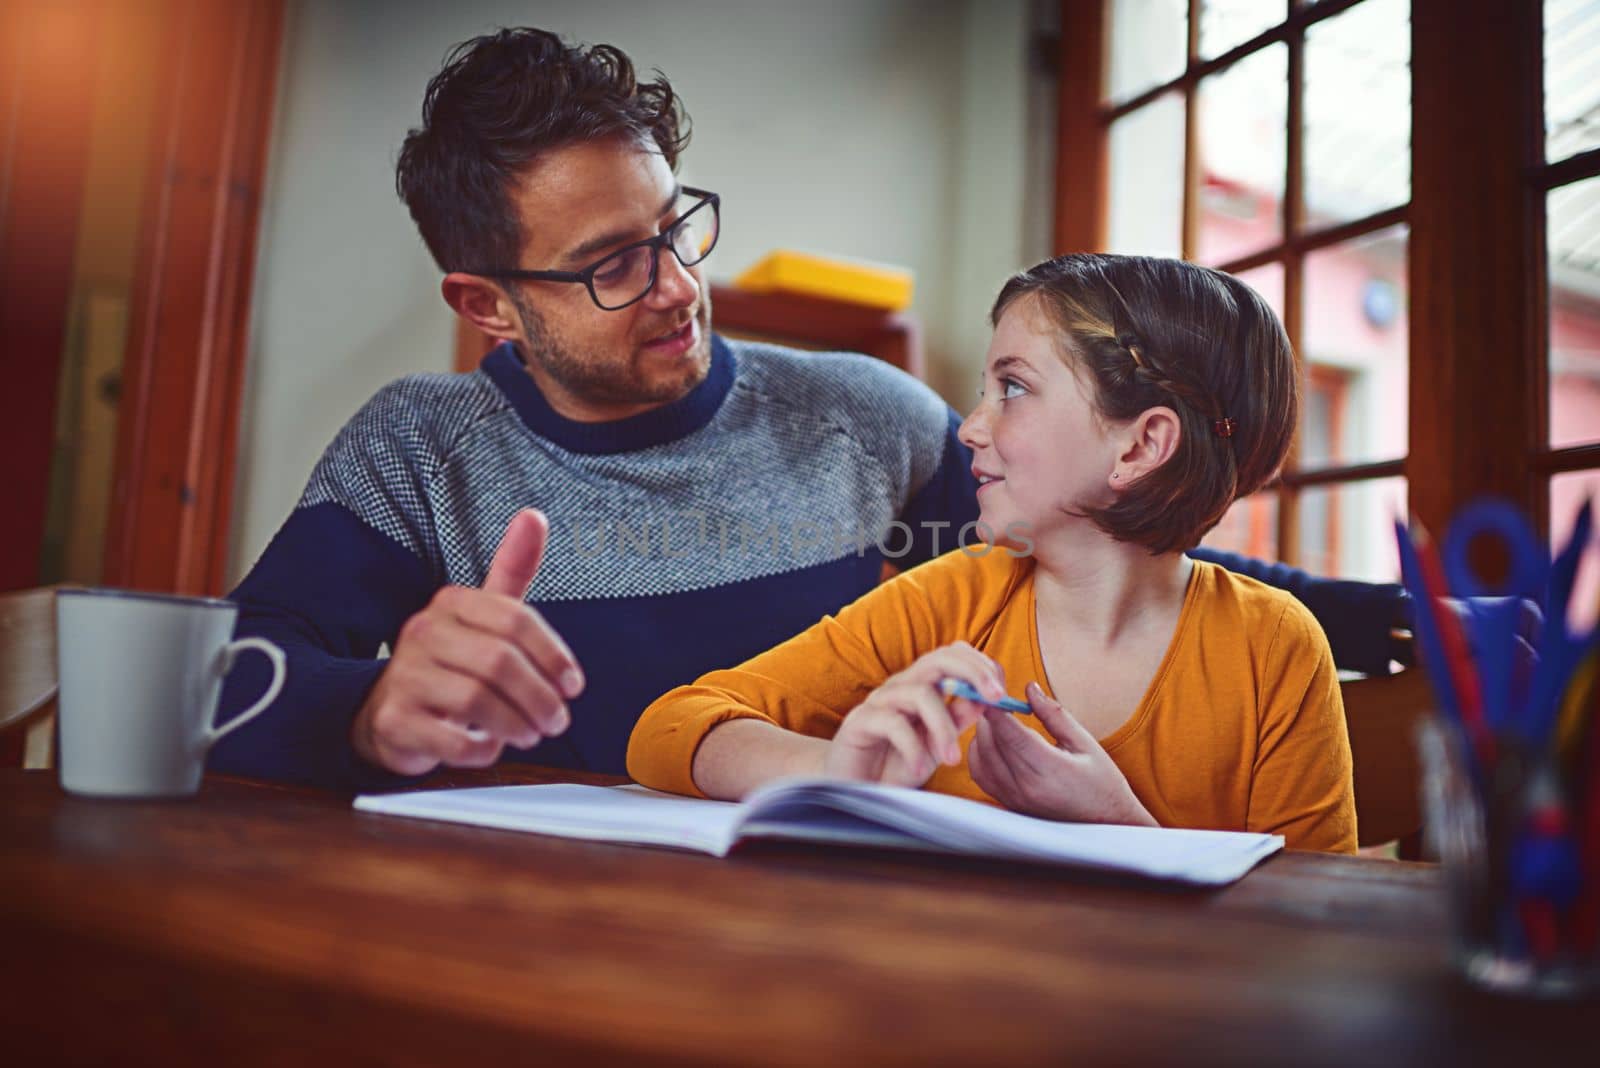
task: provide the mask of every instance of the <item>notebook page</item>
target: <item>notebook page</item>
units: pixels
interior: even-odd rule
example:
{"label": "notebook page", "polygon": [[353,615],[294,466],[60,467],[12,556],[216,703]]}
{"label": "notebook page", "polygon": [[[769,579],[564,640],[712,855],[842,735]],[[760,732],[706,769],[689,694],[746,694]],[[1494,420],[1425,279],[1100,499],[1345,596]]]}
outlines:
{"label": "notebook page", "polygon": [[737,829],[738,840],[758,838],[921,851],[945,849],[941,845],[928,839],[866,819],[838,809],[823,809],[802,799],[790,806],[777,799],[768,802],[756,818],[746,817]]}
{"label": "notebook page", "polygon": [[804,818],[796,806],[801,798],[811,806],[848,812],[861,818],[900,829],[945,848],[987,856],[1073,864],[1201,885],[1220,885],[1236,880],[1267,856],[1283,848],[1282,836],[1249,833],[1066,823],[1033,818],[953,796],[895,787],[824,780],[788,780],[763,787],[746,800],[753,820],[761,818],[767,806],[779,802],[791,820]]}
{"label": "notebook page", "polygon": [[677,847],[722,856],[730,849],[742,811],[740,805],[660,793],[637,786],[604,787],[569,784],[550,784],[419,791],[357,797],[353,805],[360,811],[444,821],[580,839]]}

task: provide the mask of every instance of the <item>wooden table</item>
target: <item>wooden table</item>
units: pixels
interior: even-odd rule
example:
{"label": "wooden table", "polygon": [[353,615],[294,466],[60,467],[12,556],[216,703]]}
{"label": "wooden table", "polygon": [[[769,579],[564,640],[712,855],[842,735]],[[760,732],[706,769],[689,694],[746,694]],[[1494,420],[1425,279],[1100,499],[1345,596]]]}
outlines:
{"label": "wooden table", "polygon": [[[461,1064],[627,1061],[637,1064],[1214,1064],[1537,1063],[1529,1057],[1595,1064],[1589,1006],[1506,1002],[1463,988],[1449,973],[1436,872],[1426,865],[1284,853],[1223,891],[1171,890],[1031,866],[765,844],[726,860],[359,814],[335,796],[235,780],[209,779],[197,800],[110,803],[66,797],[48,772],[0,771],[0,1063]],[[521,768],[452,775],[450,783],[608,780]]]}

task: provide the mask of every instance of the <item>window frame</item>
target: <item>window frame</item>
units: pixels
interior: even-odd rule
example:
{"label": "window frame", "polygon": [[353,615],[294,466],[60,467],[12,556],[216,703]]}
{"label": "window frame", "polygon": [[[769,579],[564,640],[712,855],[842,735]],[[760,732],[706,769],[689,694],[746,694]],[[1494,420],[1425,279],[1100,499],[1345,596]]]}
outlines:
{"label": "window frame", "polygon": [[[1407,226],[1409,420],[1406,456],[1365,463],[1300,469],[1298,439],[1276,485],[1279,555],[1291,564],[1299,560],[1298,496],[1305,488],[1405,475],[1411,514],[1437,530],[1467,501],[1489,492],[1521,505],[1548,533],[1549,482],[1556,473],[1600,468],[1600,443],[1551,449],[1548,444],[1548,334],[1545,195],[1553,188],[1600,174],[1600,148],[1554,163],[1544,162],[1542,4],[1518,0],[1411,0],[1412,177],[1410,202],[1335,226],[1306,230],[1303,218],[1303,108],[1305,30],[1349,10],[1365,0],[1286,1],[1280,23],[1211,59],[1199,58],[1200,0],[1188,0],[1188,64],[1182,75],[1119,103],[1101,100],[1109,52],[1112,0],[1059,0],[1055,251],[1093,251],[1106,248],[1110,123],[1169,93],[1181,93],[1186,101],[1183,224],[1184,255],[1193,253],[1199,218],[1196,93],[1202,80],[1267,47],[1282,43],[1288,51],[1287,159],[1282,241],[1270,248],[1217,266],[1235,273],[1276,261],[1284,267],[1284,323],[1298,355],[1303,349],[1303,259],[1309,253],[1401,223]],[[1480,121],[1460,123],[1464,111]]]}

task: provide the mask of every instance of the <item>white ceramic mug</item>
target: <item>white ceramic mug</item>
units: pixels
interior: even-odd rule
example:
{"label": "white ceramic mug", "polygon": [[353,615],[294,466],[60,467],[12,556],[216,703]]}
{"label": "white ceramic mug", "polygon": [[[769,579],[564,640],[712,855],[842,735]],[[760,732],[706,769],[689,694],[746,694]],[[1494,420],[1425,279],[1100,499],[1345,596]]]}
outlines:
{"label": "white ceramic mug", "polygon": [[[287,675],[283,650],[268,640],[254,637],[230,641],[239,609],[227,600],[101,589],[68,589],[57,593],[61,786],[71,793],[99,797],[169,797],[193,794],[198,787],[208,750],[221,738],[263,712],[279,695]],[[212,726],[223,680],[239,652],[254,649],[266,655],[273,665],[273,679],[260,700],[220,729]]]}

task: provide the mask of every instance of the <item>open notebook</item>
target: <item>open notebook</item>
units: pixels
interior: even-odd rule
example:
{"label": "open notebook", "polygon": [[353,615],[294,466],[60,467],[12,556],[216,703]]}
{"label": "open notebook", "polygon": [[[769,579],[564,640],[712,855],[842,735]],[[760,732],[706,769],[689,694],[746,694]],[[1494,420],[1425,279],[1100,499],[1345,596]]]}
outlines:
{"label": "open notebook", "polygon": [[759,838],[841,843],[941,852],[1079,866],[1201,885],[1221,885],[1238,879],[1261,860],[1284,847],[1282,835],[1061,823],[1021,815],[953,796],[882,785],[818,779],[788,779],[764,786],[739,803],[709,801],[656,792],[638,786],[528,785],[364,795],[354,801],[358,810],[582,839],[673,847],[724,856],[742,839]]}

